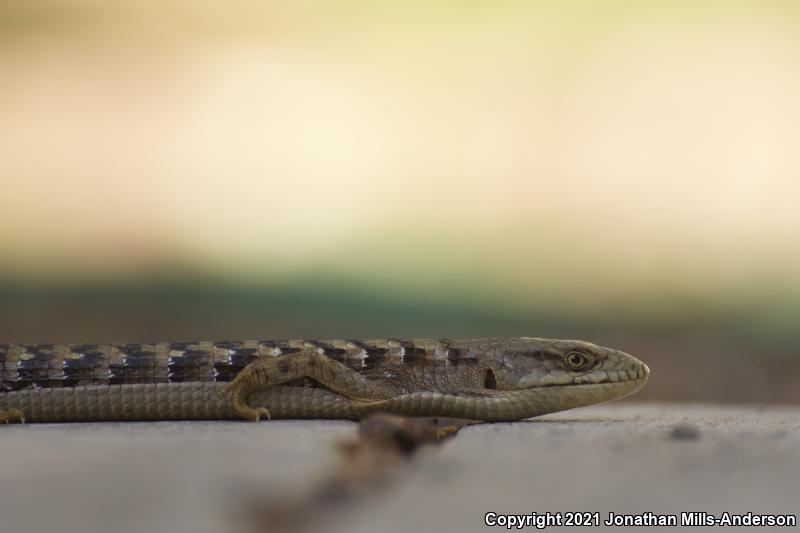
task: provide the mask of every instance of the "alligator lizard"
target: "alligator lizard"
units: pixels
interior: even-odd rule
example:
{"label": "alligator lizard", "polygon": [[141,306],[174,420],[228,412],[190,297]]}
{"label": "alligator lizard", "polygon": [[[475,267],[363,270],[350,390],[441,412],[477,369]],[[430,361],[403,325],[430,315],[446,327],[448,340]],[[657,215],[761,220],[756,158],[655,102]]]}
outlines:
{"label": "alligator lizard", "polygon": [[440,339],[312,340],[80,345],[0,345],[0,421],[55,422],[145,420],[302,418],[358,418],[375,410],[413,416],[443,416],[484,420],[516,420],[619,398],[639,390],[649,378],[649,367],[631,355],[583,341],[516,337],[457,340]]}

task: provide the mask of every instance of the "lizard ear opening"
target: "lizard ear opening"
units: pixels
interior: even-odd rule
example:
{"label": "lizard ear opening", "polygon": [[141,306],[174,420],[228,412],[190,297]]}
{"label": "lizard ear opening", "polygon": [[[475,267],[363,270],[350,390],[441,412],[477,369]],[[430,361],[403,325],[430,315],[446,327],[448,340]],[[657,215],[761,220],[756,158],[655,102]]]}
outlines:
{"label": "lizard ear opening", "polygon": [[496,389],[497,387],[496,378],[494,372],[490,369],[488,369],[485,374],[484,379],[484,388],[489,389]]}

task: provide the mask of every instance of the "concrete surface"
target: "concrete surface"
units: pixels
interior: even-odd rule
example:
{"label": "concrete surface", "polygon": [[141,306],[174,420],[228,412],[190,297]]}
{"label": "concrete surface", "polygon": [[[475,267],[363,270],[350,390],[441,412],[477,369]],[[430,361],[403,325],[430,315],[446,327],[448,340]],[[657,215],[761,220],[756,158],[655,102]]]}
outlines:
{"label": "concrete surface", "polygon": [[[335,512],[318,517],[316,530],[365,532],[452,531],[486,531],[483,521],[486,511],[517,514],[574,511],[629,513],[731,512],[736,513],[800,513],[800,407],[614,404],[581,409],[517,423],[470,426],[440,447],[423,448],[388,485],[361,500],[344,502]],[[0,426],[0,532],[109,532],[162,531],[195,533],[250,530],[240,517],[241,502],[298,498],[337,468],[336,442],[355,435],[355,423],[334,421],[278,421],[254,425],[232,422]]]}
{"label": "concrete surface", "polygon": [[[428,454],[412,465],[412,472],[395,491],[361,510],[358,520],[342,521],[342,531],[362,532],[455,531],[488,531],[482,522],[486,511],[515,514],[576,511],[628,513],[734,512],[739,513],[800,513],[800,407],[722,407],[718,406],[613,404],[586,408],[512,424],[495,424],[466,427],[436,455]],[[694,528],[680,527],[683,532]]]}

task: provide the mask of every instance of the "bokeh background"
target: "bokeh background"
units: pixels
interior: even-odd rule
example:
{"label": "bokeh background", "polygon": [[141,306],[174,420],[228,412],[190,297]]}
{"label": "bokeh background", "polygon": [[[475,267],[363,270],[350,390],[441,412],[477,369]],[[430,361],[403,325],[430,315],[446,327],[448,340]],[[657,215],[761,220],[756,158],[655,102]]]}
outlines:
{"label": "bokeh background", "polygon": [[0,4],[0,342],[159,341],[193,339],[524,335],[586,338],[634,353],[650,364],[654,377],[636,400],[800,402],[800,6],[793,1],[410,1],[192,2],[177,0],[3,0]]}

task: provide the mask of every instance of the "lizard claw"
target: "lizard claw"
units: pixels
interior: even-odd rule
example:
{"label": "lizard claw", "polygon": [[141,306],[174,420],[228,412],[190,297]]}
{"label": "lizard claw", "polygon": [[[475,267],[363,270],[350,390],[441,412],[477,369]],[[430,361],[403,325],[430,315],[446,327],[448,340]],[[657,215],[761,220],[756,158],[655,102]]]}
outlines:
{"label": "lizard claw", "polygon": [[0,410],[0,423],[10,423],[14,422],[25,423],[26,421],[24,415],[22,411],[16,408],[12,408],[4,411]]}
{"label": "lizard claw", "polygon": [[264,417],[267,421],[271,420],[271,412],[265,407],[252,408],[245,404],[242,406],[235,406],[236,414],[242,418],[252,422],[258,422]]}
{"label": "lizard claw", "polygon": [[265,420],[271,421],[271,414],[269,410],[265,407],[260,407],[252,410],[255,414],[255,418],[250,420],[257,422],[263,417],[267,419]]}
{"label": "lizard claw", "polygon": [[232,406],[234,411],[237,416],[246,420],[257,422],[264,418],[271,421],[271,412],[265,407],[252,408],[247,402],[241,391],[233,387],[232,400]]}

